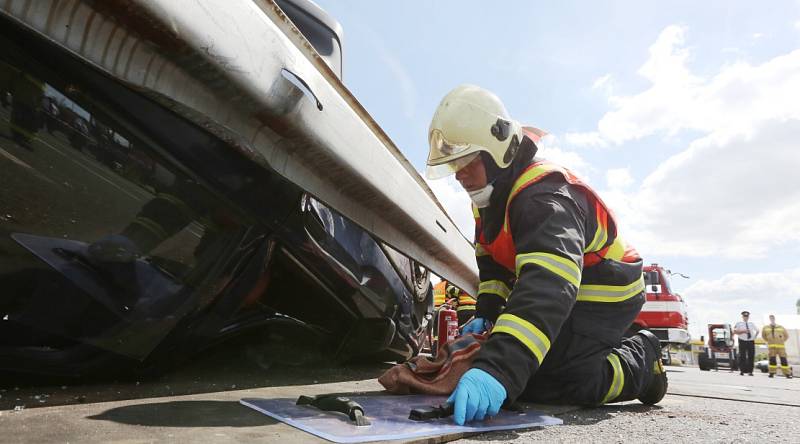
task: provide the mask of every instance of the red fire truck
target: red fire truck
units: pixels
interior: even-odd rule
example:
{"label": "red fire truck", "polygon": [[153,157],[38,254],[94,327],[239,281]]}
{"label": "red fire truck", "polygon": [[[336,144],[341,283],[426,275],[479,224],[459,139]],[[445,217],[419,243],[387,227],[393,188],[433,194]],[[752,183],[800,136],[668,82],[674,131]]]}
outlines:
{"label": "red fire truck", "polygon": [[673,292],[669,283],[669,271],[655,263],[642,267],[645,281],[646,301],[639,315],[634,321],[632,328],[634,330],[647,329],[654,333],[661,341],[664,354],[663,358],[668,364],[671,360],[669,349],[669,344],[685,344],[689,342],[688,321],[685,304],[681,296]]}

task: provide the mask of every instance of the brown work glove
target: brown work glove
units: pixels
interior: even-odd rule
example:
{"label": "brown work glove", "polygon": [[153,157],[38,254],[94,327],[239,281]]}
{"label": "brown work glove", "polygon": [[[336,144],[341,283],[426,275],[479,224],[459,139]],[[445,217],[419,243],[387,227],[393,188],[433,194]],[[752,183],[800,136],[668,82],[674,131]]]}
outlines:
{"label": "brown work glove", "polygon": [[481,346],[486,341],[486,336],[477,334],[465,334],[445,344],[434,359],[424,356],[417,356],[402,364],[397,364],[380,376],[378,380],[386,390],[394,394],[417,394],[450,395],[453,391],[462,375],[471,368],[472,362],[476,356]]}

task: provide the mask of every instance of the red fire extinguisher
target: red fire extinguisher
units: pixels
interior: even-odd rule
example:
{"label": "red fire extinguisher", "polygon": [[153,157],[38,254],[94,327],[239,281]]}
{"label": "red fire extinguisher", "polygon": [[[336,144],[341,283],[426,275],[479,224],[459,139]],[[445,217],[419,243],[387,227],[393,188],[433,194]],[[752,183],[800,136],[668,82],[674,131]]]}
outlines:
{"label": "red fire extinguisher", "polygon": [[458,336],[458,319],[457,312],[446,305],[443,305],[438,312],[437,352],[443,348],[444,344],[454,339]]}

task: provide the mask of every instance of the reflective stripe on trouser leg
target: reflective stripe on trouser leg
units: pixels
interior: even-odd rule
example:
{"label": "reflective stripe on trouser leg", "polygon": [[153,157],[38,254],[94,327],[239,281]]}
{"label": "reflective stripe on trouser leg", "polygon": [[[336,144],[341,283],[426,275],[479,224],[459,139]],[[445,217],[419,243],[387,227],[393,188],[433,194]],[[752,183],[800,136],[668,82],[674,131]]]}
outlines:
{"label": "reflective stripe on trouser leg", "polygon": [[613,371],[613,378],[611,384],[607,393],[603,399],[601,404],[611,402],[621,394],[624,384],[624,373],[618,356],[611,352],[607,357],[608,362],[610,363]]}
{"label": "reflective stripe on trouser leg", "polygon": [[788,361],[785,353],[786,352],[782,353],[780,357],[781,367],[782,373],[786,376],[792,375],[792,367],[788,365]]}

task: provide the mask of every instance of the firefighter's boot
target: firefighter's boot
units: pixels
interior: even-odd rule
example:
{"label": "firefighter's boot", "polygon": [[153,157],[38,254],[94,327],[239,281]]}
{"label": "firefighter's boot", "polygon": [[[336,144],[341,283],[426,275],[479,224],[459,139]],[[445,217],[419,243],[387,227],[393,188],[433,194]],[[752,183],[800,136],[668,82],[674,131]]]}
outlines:
{"label": "firefighter's boot", "polygon": [[644,339],[643,343],[651,348],[652,356],[652,360],[650,364],[645,365],[652,365],[652,372],[649,383],[645,387],[643,391],[639,394],[638,399],[641,402],[648,405],[653,405],[659,402],[665,396],[668,386],[667,376],[661,361],[661,347],[658,338],[652,333],[646,330],[636,333]]}

